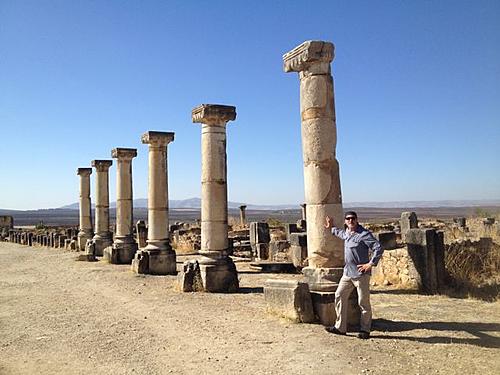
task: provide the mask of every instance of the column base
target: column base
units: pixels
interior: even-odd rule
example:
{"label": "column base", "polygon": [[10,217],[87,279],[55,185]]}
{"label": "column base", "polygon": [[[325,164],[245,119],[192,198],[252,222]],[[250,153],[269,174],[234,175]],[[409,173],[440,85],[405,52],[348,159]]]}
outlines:
{"label": "column base", "polygon": [[199,262],[200,269],[203,287],[206,292],[236,292],[239,288],[239,283],[238,276],[235,264],[230,257],[225,256],[220,258],[216,258],[202,257]]}
{"label": "column base", "polygon": [[132,271],[139,274],[166,275],[177,275],[176,262],[176,253],[170,247],[167,249],[160,249],[153,247],[148,249],[149,245],[143,249],[136,252],[132,262]]}
{"label": "column base", "polygon": [[92,239],[95,244],[95,256],[103,256],[104,249],[109,246],[113,244],[111,233],[107,232],[109,233],[102,234],[98,234],[94,235],[93,239]]}
{"label": "column base", "polygon": [[343,268],[322,268],[304,267],[302,272],[308,284],[311,291],[326,292],[335,292],[338,286],[338,282],[339,282],[343,274]]}
{"label": "column base", "polygon": [[112,264],[131,264],[138,249],[137,243],[133,242],[114,242],[112,246],[105,248],[103,252],[103,259],[108,262]]}
{"label": "column base", "polygon": [[77,236],[77,249],[75,250],[81,251],[85,251],[85,247],[87,242],[87,240],[92,240],[93,236],[93,233],[90,231],[80,230]]}

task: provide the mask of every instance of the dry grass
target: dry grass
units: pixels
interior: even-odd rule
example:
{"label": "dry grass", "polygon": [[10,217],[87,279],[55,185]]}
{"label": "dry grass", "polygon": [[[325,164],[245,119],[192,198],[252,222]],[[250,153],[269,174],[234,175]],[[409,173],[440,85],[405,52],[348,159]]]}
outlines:
{"label": "dry grass", "polygon": [[455,291],[467,295],[487,300],[498,300],[500,297],[500,245],[494,243],[488,247],[482,247],[472,246],[465,241],[461,246],[456,244],[448,246],[445,255],[445,265]]}

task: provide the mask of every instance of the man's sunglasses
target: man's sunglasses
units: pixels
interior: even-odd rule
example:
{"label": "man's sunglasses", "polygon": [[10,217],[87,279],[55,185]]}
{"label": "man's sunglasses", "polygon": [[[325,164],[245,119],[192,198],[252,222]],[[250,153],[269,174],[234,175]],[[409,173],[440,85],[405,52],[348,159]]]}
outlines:
{"label": "man's sunglasses", "polygon": [[353,221],[356,220],[356,217],[352,216],[348,216],[350,217],[345,217],[345,220],[349,221]]}

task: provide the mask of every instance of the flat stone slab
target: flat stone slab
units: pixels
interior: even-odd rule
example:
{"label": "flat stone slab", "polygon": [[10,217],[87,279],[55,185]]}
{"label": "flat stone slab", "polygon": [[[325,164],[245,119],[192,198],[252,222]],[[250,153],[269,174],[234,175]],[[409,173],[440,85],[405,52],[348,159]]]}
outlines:
{"label": "flat stone slab", "polygon": [[295,273],[297,272],[296,268],[292,262],[284,262],[262,261],[255,261],[250,263],[250,268],[258,270],[265,273]]}

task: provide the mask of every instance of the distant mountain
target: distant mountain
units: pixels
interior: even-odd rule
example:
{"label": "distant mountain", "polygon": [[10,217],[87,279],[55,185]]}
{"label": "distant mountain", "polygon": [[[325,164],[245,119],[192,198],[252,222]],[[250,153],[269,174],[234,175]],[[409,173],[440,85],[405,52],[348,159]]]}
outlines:
{"label": "distant mountain", "polygon": [[[236,209],[243,205],[247,205],[247,209],[254,210],[274,210],[297,209],[299,208],[298,204],[296,205],[291,204],[289,205],[261,205],[247,204],[238,202],[234,202],[228,201],[228,208],[232,209]],[[174,209],[201,209],[201,199],[196,197],[182,200],[169,200],[169,208]],[[143,198],[134,199],[134,208],[147,208],[147,199]],[[62,209],[79,209],[79,203],[77,202],[72,204],[59,207]],[[110,208],[116,208],[116,202],[110,202]],[[91,205],[94,207],[94,204]]]}
{"label": "distant mountain", "polygon": [[[384,202],[346,202],[342,205],[346,208],[362,207],[371,208],[422,208],[445,207],[459,207],[500,206],[500,199],[495,200],[452,200],[430,201],[406,201]],[[201,209],[201,199],[196,197],[182,200],[169,200],[169,208],[174,209]],[[276,205],[266,205],[246,204],[248,210],[279,210],[298,209],[300,204]],[[134,208],[147,208],[147,199],[144,198],[134,199]],[[240,202],[234,202],[228,201],[228,208],[232,209],[236,209],[245,204]],[[60,207],[62,209],[79,209],[79,203],[72,204]],[[111,202],[109,207],[116,208],[116,202]]]}

